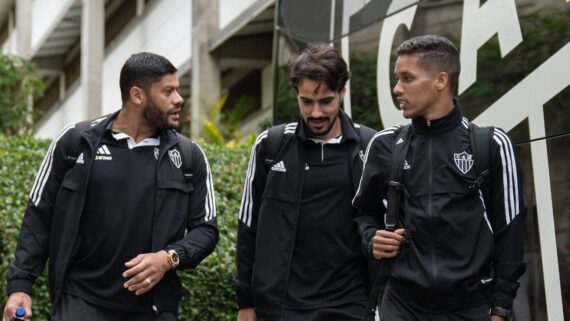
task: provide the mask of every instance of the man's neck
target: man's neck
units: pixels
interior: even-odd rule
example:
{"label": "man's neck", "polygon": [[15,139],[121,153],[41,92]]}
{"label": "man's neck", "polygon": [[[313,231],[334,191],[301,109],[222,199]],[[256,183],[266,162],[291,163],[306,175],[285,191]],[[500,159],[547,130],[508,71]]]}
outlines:
{"label": "man's neck", "polygon": [[121,132],[127,134],[135,140],[135,143],[138,143],[146,138],[155,136],[158,132],[156,128],[149,126],[148,122],[140,115],[136,113],[131,109],[127,107],[123,107],[117,116],[113,121],[112,126],[112,130],[115,132]]}
{"label": "man's neck", "polygon": [[443,99],[442,99],[434,104],[432,111],[426,114],[422,117],[426,120],[434,120],[442,118],[446,116],[453,110],[454,106],[454,101],[452,96],[450,96]]}

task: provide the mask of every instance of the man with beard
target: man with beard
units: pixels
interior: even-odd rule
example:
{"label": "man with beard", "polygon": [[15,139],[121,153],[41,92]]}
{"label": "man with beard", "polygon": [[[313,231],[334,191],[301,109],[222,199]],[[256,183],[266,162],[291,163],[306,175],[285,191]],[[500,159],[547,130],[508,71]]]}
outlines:
{"label": "man with beard", "polygon": [[19,306],[25,307],[27,319],[32,315],[31,291],[33,282],[41,273],[49,257],[49,281],[50,295],[56,321],[79,320],[176,320],[182,289],[175,270],[196,267],[214,248],[218,239],[215,206],[211,174],[206,157],[198,145],[177,133],[183,100],[178,91],[177,69],[164,57],[150,53],[140,53],[131,56],[125,63],[120,73],[120,87],[123,104],[119,111],[92,121],[81,122],[66,127],[52,143],[40,168],[27,205],[14,260],[7,275],[9,297],[2,320],[7,321]]}
{"label": "man with beard", "polygon": [[312,44],[290,62],[290,81],[296,92],[301,117],[298,122],[273,127],[259,135],[252,149],[239,215],[237,249],[237,295],[239,308],[238,321],[273,320],[293,321],[360,320],[365,313],[368,293],[367,282],[368,268],[366,259],[360,250],[360,239],[353,220],[356,214],[351,202],[361,174],[363,150],[375,131],[355,124],[340,108],[345,94],[345,85],[350,76],[346,64],[336,49],[324,44]]}

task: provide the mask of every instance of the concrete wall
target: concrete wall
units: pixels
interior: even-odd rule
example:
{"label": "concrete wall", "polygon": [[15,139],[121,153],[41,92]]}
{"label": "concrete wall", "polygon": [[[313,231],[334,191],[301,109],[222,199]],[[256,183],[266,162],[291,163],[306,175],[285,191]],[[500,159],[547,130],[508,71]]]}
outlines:
{"label": "concrete wall", "polygon": [[62,16],[65,12],[76,0],[34,0],[32,4],[32,21],[31,46],[34,51],[47,35],[51,32],[54,25],[61,20]]}
{"label": "concrete wall", "polygon": [[227,26],[231,21],[237,17],[251,5],[257,1],[255,0],[219,0],[219,28],[220,30]]}

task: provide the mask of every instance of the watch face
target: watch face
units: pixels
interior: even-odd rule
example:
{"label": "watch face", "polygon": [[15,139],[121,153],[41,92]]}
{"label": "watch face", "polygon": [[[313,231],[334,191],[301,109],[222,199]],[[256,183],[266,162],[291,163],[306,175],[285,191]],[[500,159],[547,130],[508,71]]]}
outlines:
{"label": "watch face", "polygon": [[170,250],[172,251],[169,251],[169,255],[171,260],[174,265],[178,265],[179,263],[179,257],[178,253],[174,250]]}

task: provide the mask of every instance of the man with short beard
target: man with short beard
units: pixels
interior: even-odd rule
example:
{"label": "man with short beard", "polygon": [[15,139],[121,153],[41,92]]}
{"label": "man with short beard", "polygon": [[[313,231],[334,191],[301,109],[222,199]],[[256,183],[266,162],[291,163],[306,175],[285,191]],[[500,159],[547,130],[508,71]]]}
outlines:
{"label": "man with short beard", "polygon": [[27,206],[14,259],[7,274],[9,296],[3,316],[4,321],[13,316],[17,307],[25,307],[27,320],[32,314],[31,290],[33,282],[41,273],[49,258],[49,286],[55,321],[81,320],[106,321],[118,320],[157,321],[176,320],[182,289],[176,270],[196,267],[216,246],[218,235],[212,178],[206,157],[198,145],[175,131],[179,124],[183,100],[178,91],[177,69],[164,57],[150,53],[138,53],[130,57],[122,68],[120,76],[122,108],[115,113],[93,120],[67,126],[51,144],[38,173]]}
{"label": "man with short beard", "polygon": [[239,308],[238,321],[267,320],[302,321],[359,320],[365,314],[368,292],[367,282],[368,268],[366,259],[360,251],[360,239],[353,220],[357,211],[350,205],[362,171],[362,158],[367,140],[375,133],[372,129],[354,124],[340,108],[345,94],[345,85],[350,76],[346,64],[336,49],[324,44],[312,44],[290,62],[290,80],[296,92],[301,116],[298,122],[274,127],[260,134],[253,147],[246,178],[239,218],[237,249],[237,295]]}

